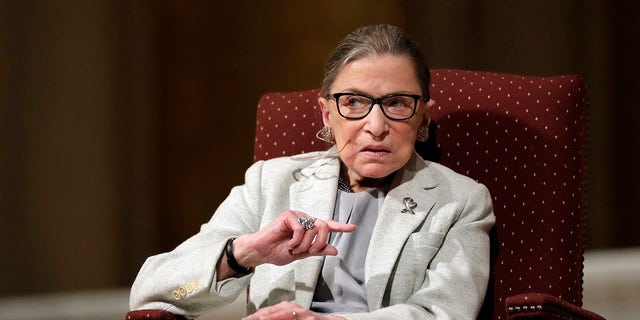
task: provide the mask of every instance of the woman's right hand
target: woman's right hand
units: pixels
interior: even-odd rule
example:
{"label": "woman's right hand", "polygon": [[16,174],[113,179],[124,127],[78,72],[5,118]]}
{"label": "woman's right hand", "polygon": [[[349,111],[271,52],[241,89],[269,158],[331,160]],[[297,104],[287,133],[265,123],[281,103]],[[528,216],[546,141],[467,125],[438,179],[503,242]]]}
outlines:
{"label": "woman's right hand", "polygon": [[337,249],[327,243],[330,232],[351,232],[357,229],[356,225],[342,223],[331,220],[315,220],[313,228],[307,229],[299,222],[299,218],[309,219],[313,217],[299,211],[287,210],[281,214],[273,221],[257,232],[243,235],[234,240],[233,245],[234,255],[239,264],[245,267],[254,267],[261,264],[268,263],[276,265],[283,265],[312,256],[337,255]]}

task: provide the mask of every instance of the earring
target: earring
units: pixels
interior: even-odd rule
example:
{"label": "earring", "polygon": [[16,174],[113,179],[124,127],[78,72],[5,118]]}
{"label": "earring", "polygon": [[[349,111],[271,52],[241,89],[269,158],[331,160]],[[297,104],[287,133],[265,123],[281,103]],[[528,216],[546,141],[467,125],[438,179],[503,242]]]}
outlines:
{"label": "earring", "polygon": [[428,139],[429,135],[429,131],[428,126],[420,126],[418,130],[416,139],[421,142],[426,142]]}
{"label": "earring", "polygon": [[335,141],[332,129],[328,126],[324,126],[323,128],[319,130],[316,134],[316,138],[320,139],[321,140],[330,144],[335,144]]}

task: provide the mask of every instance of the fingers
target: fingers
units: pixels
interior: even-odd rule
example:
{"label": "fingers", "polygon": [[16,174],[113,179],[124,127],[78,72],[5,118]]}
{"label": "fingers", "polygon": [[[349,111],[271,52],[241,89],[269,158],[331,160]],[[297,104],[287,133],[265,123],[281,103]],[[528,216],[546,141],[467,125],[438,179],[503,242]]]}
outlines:
{"label": "fingers", "polygon": [[351,232],[356,229],[355,225],[347,224],[329,220],[314,219],[306,213],[292,210],[287,210],[266,226],[254,233],[239,237],[234,245],[237,255],[245,265],[254,266],[266,263],[277,265],[285,265],[297,260],[312,256],[331,255],[337,255],[337,250],[328,244],[329,236],[332,232]]}
{"label": "fingers", "polygon": [[[314,228],[305,230],[303,240],[296,250],[304,252],[308,252],[315,243],[316,247],[318,244],[324,246],[326,242],[320,243],[317,239],[318,235],[326,234],[326,228],[322,228],[320,223],[316,226]],[[325,229],[324,233],[320,228],[321,229]]]}
{"label": "fingers", "polygon": [[295,212],[300,215],[296,217],[293,229],[293,233],[291,241],[289,243],[289,247],[291,254],[296,255],[309,251],[310,247],[317,242],[317,237],[320,233],[320,238],[324,238],[326,242],[326,236],[322,235],[327,232],[328,228],[324,227],[322,222],[303,214],[300,212]]}
{"label": "fingers", "polygon": [[314,241],[308,250],[310,254],[315,254],[322,251],[326,247],[329,236],[329,228],[327,223],[320,221],[314,229],[317,229]]}
{"label": "fingers", "polygon": [[325,221],[329,227],[329,232],[351,232],[357,229],[357,225],[343,223],[331,220],[325,220]]}
{"label": "fingers", "polygon": [[289,249],[292,250],[299,246],[303,240],[305,233],[306,229],[297,221],[300,216],[298,212],[294,211],[296,213],[287,218],[289,226],[293,233],[289,242]]}
{"label": "fingers", "polygon": [[294,303],[288,301],[284,301],[275,305],[263,308],[252,314],[243,319],[280,319],[284,320],[291,319],[303,319],[307,318],[313,314],[313,312],[309,311]]}
{"label": "fingers", "polygon": [[[313,218],[303,212],[295,211],[291,211],[289,215],[286,219],[292,234],[288,244],[290,254],[295,255],[302,255],[295,258],[298,259],[313,255],[336,255],[338,250],[327,244],[330,232],[351,232],[357,229],[357,225],[343,223],[331,220],[322,220]],[[309,220],[313,220],[311,223]]]}

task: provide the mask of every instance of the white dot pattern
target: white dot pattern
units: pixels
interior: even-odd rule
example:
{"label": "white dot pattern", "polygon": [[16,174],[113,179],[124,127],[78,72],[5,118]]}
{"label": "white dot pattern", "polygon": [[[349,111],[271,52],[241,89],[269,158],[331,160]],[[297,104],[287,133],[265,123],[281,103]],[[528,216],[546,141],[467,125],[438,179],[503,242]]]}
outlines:
{"label": "white dot pattern", "polygon": [[316,134],[323,126],[321,113],[317,101],[319,90],[315,89],[306,91],[270,93],[264,94],[259,100],[256,117],[256,133],[254,147],[254,161],[263,160],[277,157],[327,149],[330,145],[316,138]]}
{"label": "white dot pattern", "polygon": [[[486,185],[492,194],[497,219],[494,236],[492,286],[494,297],[493,319],[505,319],[504,301],[508,296],[533,292],[550,294],[575,305],[581,305],[584,233],[586,165],[586,126],[587,90],[580,76],[537,77],[450,69],[433,69],[432,74],[431,96],[437,102],[432,111],[432,119],[437,125],[435,135],[442,154],[441,163]],[[323,126],[317,101],[318,89],[306,91],[283,93],[270,93],[262,96],[258,105],[254,154],[254,161],[311,151],[327,149],[328,145],[317,139],[314,134]]]}

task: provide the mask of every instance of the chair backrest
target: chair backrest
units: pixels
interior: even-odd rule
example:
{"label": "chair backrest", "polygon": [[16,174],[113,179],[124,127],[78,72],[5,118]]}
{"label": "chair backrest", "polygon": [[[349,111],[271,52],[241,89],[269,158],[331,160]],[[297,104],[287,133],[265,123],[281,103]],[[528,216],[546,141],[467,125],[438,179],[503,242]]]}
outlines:
{"label": "chair backrest", "polygon": [[[433,124],[430,138],[435,139],[436,153],[432,150],[425,157],[437,160],[460,173],[470,176],[488,187],[493,197],[496,223],[492,236],[492,277],[483,313],[494,319],[506,319],[504,304],[506,297],[521,293],[547,293],[579,306],[582,305],[582,282],[586,180],[586,125],[587,91],[583,80],[578,76],[536,77],[452,69],[433,69],[432,74],[431,94],[437,104],[432,111]],[[254,161],[299,153],[326,149],[328,145],[315,138],[315,133],[323,126],[317,100],[318,89],[305,91],[282,93],[269,93],[262,96],[258,105],[254,154]]]}

